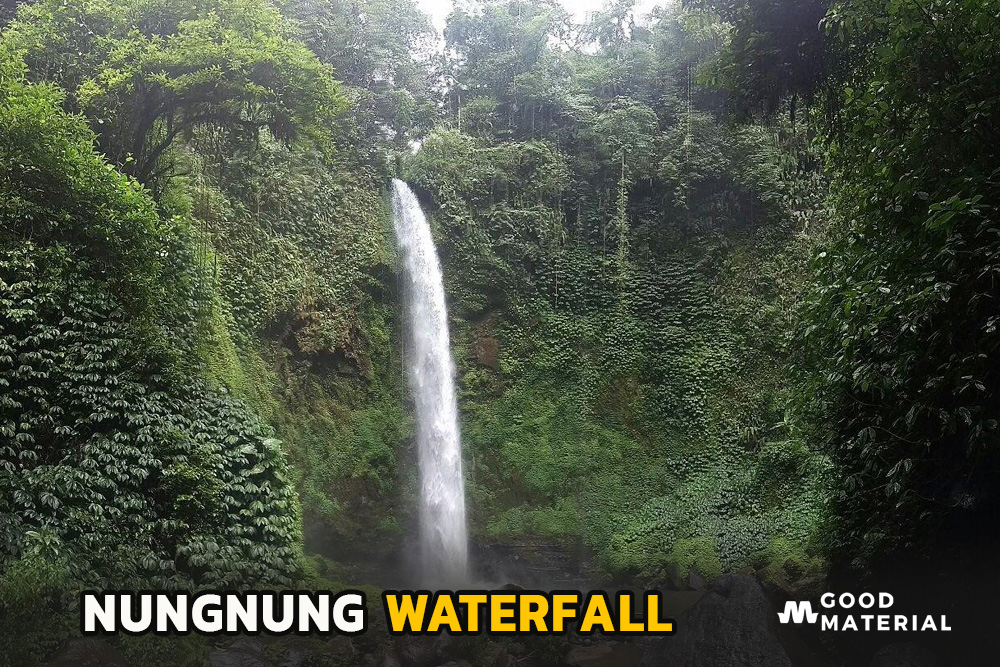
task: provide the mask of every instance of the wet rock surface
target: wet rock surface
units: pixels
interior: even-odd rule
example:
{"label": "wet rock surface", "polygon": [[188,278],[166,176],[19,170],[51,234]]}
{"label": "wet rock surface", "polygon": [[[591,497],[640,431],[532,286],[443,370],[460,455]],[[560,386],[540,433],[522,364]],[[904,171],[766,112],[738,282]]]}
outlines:
{"label": "wet rock surface", "polygon": [[914,643],[898,643],[885,646],[878,650],[870,663],[870,667],[939,667],[940,662],[934,653]]}
{"label": "wet rock surface", "polygon": [[70,639],[49,665],[49,667],[131,667],[116,649],[101,639],[89,638]]}
{"label": "wet rock surface", "polygon": [[[254,639],[236,639],[230,646],[223,649],[215,650],[209,655],[208,662],[211,667],[278,667],[266,658],[264,646]],[[287,667],[294,667],[294,663],[284,666]]]}
{"label": "wet rock surface", "polygon": [[606,641],[591,644],[587,646],[580,646],[573,648],[567,656],[564,662],[565,667],[628,667],[639,665],[645,649],[639,642],[631,642]]}
{"label": "wet rock surface", "polygon": [[563,546],[544,543],[522,542],[502,544],[481,544],[473,546],[472,561],[477,564],[476,578],[488,583],[490,587],[498,588],[505,584],[513,583],[525,589],[553,590],[557,589],[588,590],[595,587],[594,580],[599,578],[590,562],[590,555],[584,548],[570,549]]}
{"label": "wet rock surface", "polygon": [[641,664],[645,667],[795,667],[817,663],[789,630],[777,623],[777,610],[758,581],[751,576],[731,574],[720,578],[696,604],[678,618],[677,633],[656,641],[644,655]]}

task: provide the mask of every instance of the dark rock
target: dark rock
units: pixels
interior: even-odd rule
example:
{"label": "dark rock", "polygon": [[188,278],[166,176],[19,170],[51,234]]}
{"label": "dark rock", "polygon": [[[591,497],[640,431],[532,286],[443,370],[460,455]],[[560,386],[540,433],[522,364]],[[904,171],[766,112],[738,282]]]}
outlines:
{"label": "dark rock", "polygon": [[400,659],[395,654],[391,653],[387,653],[384,658],[382,663],[382,667],[402,667],[402,663]]}
{"label": "dark rock", "polygon": [[698,591],[706,590],[709,587],[706,581],[696,568],[691,567],[686,578],[686,585],[689,590]]}
{"label": "dark rock", "polygon": [[496,370],[499,368],[499,362],[500,344],[498,339],[494,337],[485,335],[481,335],[476,338],[474,351],[478,362],[481,365]]}
{"label": "dark rock", "polygon": [[[720,578],[695,605],[683,613],[677,621],[676,634],[662,639],[653,644],[643,657],[642,667],[790,667],[794,664],[787,646],[797,644],[791,634],[777,622],[777,612],[757,580],[749,576],[730,574]],[[802,646],[796,645],[793,652],[798,653]]]}
{"label": "dark rock", "polygon": [[596,643],[588,647],[575,647],[563,660],[563,667],[634,667],[639,665],[644,651],[641,646],[633,642],[606,641]]}
{"label": "dark rock", "polygon": [[507,652],[503,646],[495,643],[494,649],[484,663],[484,667],[515,667],[517,664],[517,660]]}
{"label": "dark rock", "polygon": [[80,638],[70,640],[47,667],[130,667],[123,656],[119,654],[117,650],[101,639],[89,638]]}
{"label": "dark rock", "polygon": [[276,667],[302,667],[306,660],[307,654],[295,648],[290,648],[285,654],[279,663],[277,663]]}
{"label": "dark rock", "polygon": [[400,637],[396,643],[396,653],[403,667],[430,667],[441,664],[449,659],[448,653],[453,640],[450,636],[442,634],[438,636],[424,636]]}
{"label": "dark rock", "polygon": [[510,642],[507,646],[507,650],[512,656],[516,656],[520,657],[528,654],[528,647],[524,643],[518,642]]}
{"label": "dark rock", "polygon": [[355,654],[355,649],[350,638],[345,636],[337,636],[327,642],[323,654],[329,656],[346,656]]}
{"label": "dark rock", "polygon": [[215,650],[209,656],[208,661],[211,667],[276,667],[265,656],[263,644],[255,640],[244,638],[240,638],[224,649]]}
{"label": "dark rock", "polygon": [[476,577],[485,582],[490,582],[489,588],[499,589],[505,583],[515,582],[520,588],[507,590],[535,589],[548,590],[589,590],[593,585],[596,573],[590,571],[589,560],[591,555],[584,545],[568,545],[531,541],[520,541],[500,544],[474,544],[471,560],[477,565]]}
{"label": "dark rock", "polygon": [[878,650],[870,663],[870,667],[936,667],[940,664],[938,658],[930,651],[914,643],[897,643],[885,646]]}
{"label": "dark rock", "polygon": [[794,597],[801,599],[806,599],[819,596],[828,589],[826,578],[821,575],[809,575],[793,583]]}
{"label": "dark rock", "polygon": [[590,662],[597,660],[605,659],[611,655],[612,651],[611,645],[607,641],[599,644],[574,648],[564,659],[564,664],[567,667],[581,667]]}
{"label": "dark rock", "polygon": [[414,641],[405,641],[397,644],[396,652],[402,667],[429,667],[434,661],[429,649],[426,643]]}
{"label": "dark rock", "polygon": [[437,660],[444,661],[448,659],[453,652],[455,641],[453,636],[448,634],[443,634],[433,637],[431,644],[431,653]]}
{"label": "dark rock", "polygon": [[687,583],[685,578],[681,576],[679,569],[676,564],[671,563],[666,566],[658,578],[657,584],[654,588],[667,591],[682,591],[687,590]]}

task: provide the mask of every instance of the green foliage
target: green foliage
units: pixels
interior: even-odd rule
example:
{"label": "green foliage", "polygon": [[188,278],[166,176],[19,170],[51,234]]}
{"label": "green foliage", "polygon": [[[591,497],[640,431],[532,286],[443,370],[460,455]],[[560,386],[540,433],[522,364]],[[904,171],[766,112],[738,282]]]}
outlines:
{"label": "green foliage", "polygon": [[166,317],[176,297],[168,292],[169,271],[164,253],[177,241],[178,227],[174,221],[161,221],[147,195],[93,154],[94,136],[79,119],[60,112],[64,94],[52,85],[27,85],[14,65],[6,61],[0,67],[0,119],[3,135],[0,151],[0,237],[7,246],[26,238],[41,247],[58,244],[70,247],[108,281],[117,295],[151,327]]}
{"label": "green foliage", "polygon": [[[373,179],[376,139],[390,123],[404,136],[403,124],[422,112],[397,97],[403,89],[426,107],[429,99],[409,50],[424,33],[396,9],[371,3],[372,15],[401,38],[400,43],[365,22],[364,50],[377,47],[394,58],[396,85],[381,84],[384,68],[344,58],[344,43],[357,38],[337,22],[344,17],[357,24],[358,14],[331,7],[328,14],[286,4],[280,8],[303,23],[283,18],[275,6],[263,0],[119,3],[82,0],[70,3],[40,2],[24,9],[3,39],[4,52],[26,62],[29,77],[54,81],[68,92],[36,85],[29,89],[42,100],[38,113],[55,115],[60,104],[85,115],[109,158],[151,186],[165,215],[159,217],[149,198],[106,165],[97,165],[122,193],[134,193],[136,201],[99,209],[121,229],[79,224],[72,230],[93,232],[94,238],[57,239],[123,270],[116,274],[140,288],[148,284],[143,304],[121,303],[126,318],[149,318],[150,328],[138,358],[154,351],[170,357],[171,380],[187,386],[193,376],[209,383],[205,390],[245,400],[279,431],[311,518],[346,535],[366,515],[374,527],[384,523],[379,511],[353,512],[375,495],[379,509],[394,497],[395,454],[404,437],[400,383],[391,366],[374,366],[372,358],[388,361],[395,356],[393,312],[388,308],[386,218],[378,182]],[[220,517],[227,511],[210,503],[221,482],[200,469],[201,464],[166,467],[162,495],[173,498],[171,511]],[[64,162],[39,176],[39,198],[48,203],[55,172],[75,173]],[[69,124],[82,155],[92,152],[93,137],[75,119]],[[34,133],[13,145],[30,152],[47,139],[36,118]],[[93,177],[81,178],[74,194],[82,198],[98,192]],[[334,80],[329,63],[344,67],[350,91]],[[29,218],[19,210],[10,213],[21,231]],[[96,249],[109,240],[122,241],[114,253]],[[350,103],[355,113],[351,122],[342,115]],[[133,332],[120,336],[129,348]],[[88,215],[92,199],[80,204]]]}
{"label": "green foliage", "polygon": [[213,648],[208,637],[200,635],[173,636],[146,635],[138,636],[122,635],[118,640],[117,647],[123,657],[138,664],[142,664],[148,667],[204,667]]}
{"label": "green foliage", "polygon": [[293,148],[265,140],[248,152],[231,155],[203,137],[190,144],[201,157],[193,163],[199,177],[175,182],[176,205],[194,215],[205,249],[199,262],[216,276],[220,293],[213,320],[232,361],[216,374],[224,385],[253,404],[274,426],[289,455],[308,525],[325,540],[379,544],[387,548],[396,530],[380,531],[396,497],[396,456],[408,434],[399,372],[398,341],[389,278],[391,257],[384,201],[366,169],[353,174]]}
{"label": "green foliage", "polygon": [[703,537],[688,538],[676,541],[666,558],[666,564],[676,567],[679,575],[686,578],[692,567],[710,582],[722,575],[722,566],[719,560],[715,543],[711,538]]}
{"label": "green foliage", "polygon": [[[0,240],[0,371],[4,391],[0,403],[0,544],[5,568],[30,552],[33,535],[49,535],[63,542],[60,551],[75,578],[92,584],[186,586],[196,582],[223,586],[265,581],[288,583],[297,563],[298,507],[289,483],[283,455],[268,429],[238,400],[210,389],[196,377],[200,364],[195,352],[199,296],[207,289],[194,263],[186,226],[176,219],[159,219],[148,196],[87,149],[91,136],[82,122],[58,111],[52,88],[11,81],[3,89],[3,149],[7,152],[0,184],[6,190],[0,214],[5,222]],[[40,136],[36,126],[40,112],[54,132]]]}
{"label": "green foliage", "polygon": [[[51,247],[66,252],[65,266],[97,281],[68,289],[69,273],[53,278],[52,293],[87,291],[86,299],[115,295],[100,315],[114,318],[116,348],[98,353],[129,355],[115,364],[131,369],[138,387],[188,401],[190,406],[153,407],[191,420],[192,433],[170,431],[165,458],[148,454],[131,472],[159,480],[155,510],[182,522],[166,544],[196,533],[215,539],[237,500],[256,511],[263,508],[275,514],[263,527],[279,539],[298,539],[299,509],[251,484],[235,493],[216,467],[241,464],[241,452],[229,457],[230,445],[261,447],[272,435],[252,414],[265,418],[275,430],[291,465],[287,480],[270,480],[282,488],[292,482],[306,503],[302,521],[335,543],[361,537],[389,548],[400,530],[394,507],[400,489],[395,462],[409,434],[400,379],[388,222],[380,178],[387,144],[402,147],[431,122],[431,74],[415,50],[426,36],[426,24],[413,6],[371,1],[360,14],[355,6],[257,0],[209,0],[194,3],[77,1],[31,3],[2,37],[4,90],[19,107],[10,113],[6,189],[12,244],[33,237],[28,259]],[[107,164],[91,159],[95,137],[59,107],[86,116],[101,148],[117,166],[150,186],[156,202]],[[204,423],[200,410],[214,411],[217,400],[236,411]],[[121,442],[132,442],[136,423],[115,423]],[[271,443],[263,460],[266,471],[281,470]],[[289,552],[272,562],[284,576],[296,554]],[[19,72],[52,84],[25,86]],[[190,438],[200,443],[190,452],[180,450]],[[56,201],[78,209],[50,211]],[[52,153],[41,171],[32,165]],[[135,554],[121,555],[123,569]]]}
{"label": "green foliage", "polygon": [[298,21],[301,38],[322,62],[332,65],[338,78],[343,81],[353,102],[351,127],[345,128],[350,133],[352,149],[364,155],[367,161],[374,165],[384,160],[384,149],[406,150],[408,141],[425,133],[435,122],[433,67],[436,37],[432,32],[428,18],[412,0],[356,0],[352,2],[318,2],[314,0],[287,0],[281,4],[284,11]]}
{"label": "green foliage", "polygon": [[790,100],[791,123],[795,123],[796,100],[801,97],[810,103],[824,85],[831,66],[831,45],[824,39],[821,23],[831,5],[831,0],[763,0],[752,2],[741,0],[685,0],[693,7],[714,12],[731,25],[732,31],[725,49],[709,69],[710,77],[728,88],[739,111],[745,114],[773,115]]}
{"label": "green foliage", "polygon": [[804,317],[803,334],[812,366],[804,388],[803,409],[820,418],[841,470],[838,509],[838,553],[859,563],[931,543],[950,520],[992,525],[986,505],[994,487],[997,437],[996,396],[1000,386],[994,357],[998,344],[994,303],[997,247],[998,170],[996,113],[1000,95],[993,72],[1000,64],[989,44],[998,38],[997,17],[979,2],[843,3],[832,9],[826,24],[847,55],[839,119],[830,131],[835,200],[843,218],[827,247],[816,258],[815,284]]}
{"label": "green foliage", "polygon": [[[170,381],[154,365],[140,365],[143,353],[129,333],[130,324],[98,283],[47,252],[6,251],[0,261],[5,389],[2,417],[5,444],[0,450],[5,488],[3,542],[8,557],[22,551],[25,531],[49,527],[61,535],[73,535],[71,549],[80,565],[111,581],[154,581],[167,586],[183,584],[192,580],[233,584],[259,580],[287,581],[295,560],[297,504],[289,489],[282,454],[266,428],[236,401],[195,382]],[[68,303],[63,297],[67,283],[76,286]]]}
{"label": "green foliage", "polygon": [[[686,31],[684,16],[663,11],[648,29],[630,28],[625,4],[610,9],[579,30],[567,30],[556,6],[543,3],[489,3],[481,15],[456,13],[446,35],[459,56],[454,72],[452,129],[434,131],[406,164],[406,177],[428,196],[458,336],[456,338],[463,422],[478,529],[494,540],[538,536],[587,542],[613,572],[650,572],[693,548],[710,573],[747,565],[776,538],[806,548],[816,538],[827,507],[829,464],[803,444],[783,415],[789,398],[783,377],[810,241],[800,232],[824,221],[823,181],[812,172],[813,154],[787,128],[735,127],[717,122],[708,93],[688,88],[690,68],[713,35]],[[551,40],[598,41],[590,53],[553,49]]]}
{"label": "green foliage", "polygon": [[68,580],[66,564],[60,555],[58,538],[52,533],[45,530],[29,534],[24,556],[11,564],[0,576],[0,612],[4,620],[4,628],[0,635],[0,666],[9,667],[37,664],[76,631],[77,621],[62,613],[71,594],[71,586]]}
{"label": "green foliage", "polygon": [[804,549],[802,545],[783,538],[776,538],[770,542],[765,550],[759,554],[757,559],[762,568],[762,574],[768,580],[788,590],[796,590],[817,592],[816,587],[827,567],[825,560],[815,553],[815,548]]}
{"label": "green foliage", "polygon": [[4,38],[4,49],[25,59],[33,78],[53,80],[69,92],[71,109],[85,114],[98,132],[102,148],[113,162],[146,183],[153,183],[170,169],[159,162],[177,138],[203,127],[218,127],[239,142],[255,141],[264,128],[275,138],[305,137],[324,150],[332,149],[337,137],[333,131],[346,104],[336,81],[310,50],[292,37],[290,28],[273,5],[261,0],[198,0],[191,2],[112,2],[101,0],[50,0],[26,5]]}
{"label": "green foliage", "polygon": [[220,289],[232,315],[233,323],[249,336],[272,333],[291,348],[309,354],[338,349],[366,375],[372,374],[367,352],[378,332],[359,331],[359,320],[366,319],[374,298],[384,288],[379,277],[388,262],[382,204],[379,192],[362,176],[326,169],[321,161],[271,142],[264,142],[254,151],[244,155],[216,157],[225,161],[225,168],[213,169],[214,158],[207,157],[200,167],[206,171],[192,189],[192,212],[212,240],[213,268],[219,272]]}

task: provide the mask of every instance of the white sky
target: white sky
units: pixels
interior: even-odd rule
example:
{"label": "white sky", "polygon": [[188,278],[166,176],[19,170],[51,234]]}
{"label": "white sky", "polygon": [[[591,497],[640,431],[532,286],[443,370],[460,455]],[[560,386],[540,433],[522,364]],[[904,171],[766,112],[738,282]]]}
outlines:
{"label": "white sky", "polygon": [[[419,6],[426,13],[430,15],[437,30],[442,33],[448,15],[453,9],[453,0],[417,0]],[[578,21],[582,21],[589,13],[600,10],[604,4],[604,0],[560,0],[563,5],[573,14]],[[637,5],[637,14],[644,14],[659,3],[655,0],[638,0]]]}

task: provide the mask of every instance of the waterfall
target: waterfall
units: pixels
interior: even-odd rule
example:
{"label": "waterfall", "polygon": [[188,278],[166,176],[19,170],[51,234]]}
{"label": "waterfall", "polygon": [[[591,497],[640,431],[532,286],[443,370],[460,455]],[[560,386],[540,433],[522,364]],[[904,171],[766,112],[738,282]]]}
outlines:
{"label": "waterfall", "polygon": [[395,231],[402,254],[407,283],[408,337],[407,363],[410,387],[415,401],[418,430],[417,434],[421,483],[420,527],[422,568],[426,585],[457,587],[467,583],[467,539],[462,461],[454,383],[454,365],[451,357],[446,307],[440,265],[428,223],[414,194],[403,181],[393,180],[393,206]]}

